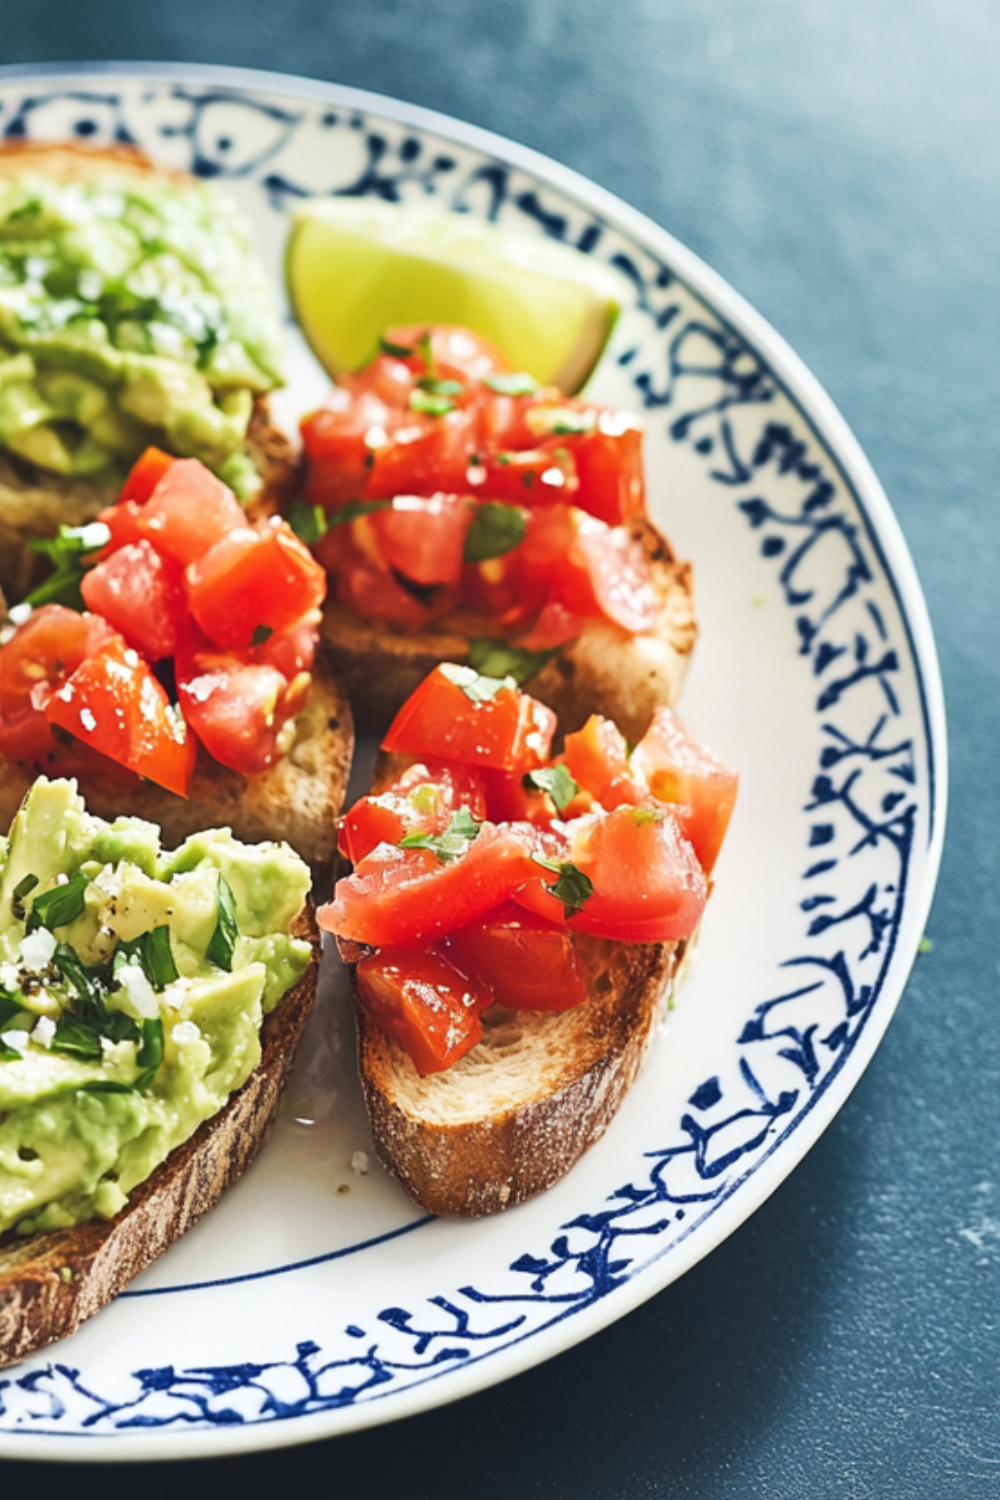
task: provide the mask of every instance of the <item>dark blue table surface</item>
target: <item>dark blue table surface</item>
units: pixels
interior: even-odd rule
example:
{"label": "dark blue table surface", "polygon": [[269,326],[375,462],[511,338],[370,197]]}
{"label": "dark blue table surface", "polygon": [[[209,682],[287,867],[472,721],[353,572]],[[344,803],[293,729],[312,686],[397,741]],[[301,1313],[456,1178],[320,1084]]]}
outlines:
{"label": "dark blue table surface", "polygon": [[592,1500],[647,1496],[719,1500],[975,1500],[1000,1494],[998,1399],[998,880],[1000,700],[1000,9],[994,0],[470,0],[176,0],[155,7],[122,0],[40,0],[4,9],[0,58],[12,64],[97,58],[188,60],[280,69],[372,89],[448,112],[538,148],[620,194],[700,253],[772,322],[824,383],[865,447],[896,509],[924,584],[941,656],[950,722],[952,782],[947,849],[929,929],[934,951],[920,958],[885,1041],[847,1106],[793,1176],[737,1234],[681,1281],[591,1341],[494,1390],[385,1429],[249,1458],[149,1468],[5,1469],[7,1481],[121,1495],[266,1483],[339,1496],[501,1500],[520,1494]]}

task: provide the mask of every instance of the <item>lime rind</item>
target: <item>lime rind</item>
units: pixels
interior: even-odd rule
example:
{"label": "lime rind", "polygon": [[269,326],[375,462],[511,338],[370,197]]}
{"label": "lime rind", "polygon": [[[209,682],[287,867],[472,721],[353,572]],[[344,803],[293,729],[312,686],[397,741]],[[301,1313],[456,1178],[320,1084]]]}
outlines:
{"label": "lime rind", "polygon": [[380,333],[388,325],[418,322],[464,324],[502,348],[513,368],[526,371],[542,384],[556,384],[568,392],[577,391],[591,375],[631,290],[625,277],[610,267],[556,240],[514,234],[469,216],[361,200],[329,198],[309,201],[296,211],[286,253],[286,278],[295,315],[317,358],[332,375],[359,367],[370,358]]}

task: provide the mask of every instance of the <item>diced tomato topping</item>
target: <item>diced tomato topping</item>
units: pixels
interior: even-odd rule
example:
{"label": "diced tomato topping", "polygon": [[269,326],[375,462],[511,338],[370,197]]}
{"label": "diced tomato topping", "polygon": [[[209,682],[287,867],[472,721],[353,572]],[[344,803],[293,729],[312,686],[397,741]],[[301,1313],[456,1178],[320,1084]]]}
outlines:
{"label": "diced tomato topping", "polygon": [[187,599],[180,566],[162,557],[146,539],[120,547],[82,577],[80,589],[88,609],[107,620],[125,639],[127,644],[140,651],[151,663],[175,654],[188,617]]}
{"label": "diced tomato topping", "polygon": [[551,799],[544,791],[526,787],[523,773],[510,773],[498,770],[484,769],[479,772],[485,790],[487,814],[491,822],[526,822],[546,828],[557,814]]}
{"label": "diced tomato topping", "polygon": [[197,750],[180,714],[170,706],[167,695],[144,660],[118,636],[114,637],[82,662],[50,699],[45,710],[48,720],[121,765],[179,795],[186,796]]}
{"label": "diced tomato topping", "polygon": [[160,481],[169,469],[178,460],[154,446],[149,446],[136,462],[126,478],[119,496],[119,504],[135,503],[142,506],[149,500]]}
{"label": "diced tomato topping", "polygon": [[564,446],[573,460],[578,478],[578,489],[572,503],[613,527],[645,512],[645,492],[642,461],[643,422],[628,411],[595,410],[593,427],[586,433],[553,437],[549,442]]}
{"label": "diced tomato topping", "polygon": [[360,960],[354,973],[361,1002],[382,1029],[408,1053],[421,1076],[448,1069],[482,1038],[480,1015],[492,998],[488,989],[457,972],[445,959],[435,953],[388,948]]}
{"label": "diced tomato topping", "polygon": [[514,824],[500,829],[486,822],[463,855],[444,862],[431,849],[404,850],[382,843],[357,865],[352,876],[337,883],[332,901],[317,912],[319,924],[340,937],[377,947],[418,945],[432,941],[496,907],[538,871],[532,860],[533,836],[531,829]]}
{"label": "diced tomato topping", "polygon": [[286,525],[267,523],[258,529],[242,525],[231,530],[188,567],[186,575],[191,611],[199,626],[213,643],[231,649],[246,648],[272,633],[283,630],[320,605],[326,593],[326,574],[305,546]]}
{"label": "diced tomato topping", "polygon": [[473,701],[483,695],[472,670],[443,665],[428,675],[399,711],[382,744],[386,750],[423,756],[429,754],[471,765],[521,773],[541,766],[547,760],[557,719],[550,709],[506,684],[485,701]]}
{"label": "diced tomato topping", "polygon": [[502,906],[449,935],[442,943],[442,951],[461,972],[488,985],[498,1003],[512,1008],[560,1011],[576,1007],[587,998],[585,977],[575,955],[572,936],[564,924],[552,924],[510,900]]}
{"label": "diced tomato topping", "polygon": [[[336,533],[330,531],[317,548],[317,555],[331,570],[335,579],[337,596],[344,605],[359,614],[363,619],[379,621],[405,631],[423,629],[455,603],[456,593],[444,586],[413,585],[410,589],[381,563],[367,559],[350,539],[324,546]],[[365,517],[350,528],[361,527],[369,518]]]}
{"label": "diced tomato topping", "polygon": [[579,637],[585,625],[585,618],[574,613],[558,600],[548,599],[527,634],[518,638],[517,644],[528,651],[545,651],[568,643]]}
{"label": "diced tomato topping", "polygon": [[457,586],[462,576],[464,544],[472,520],[473,508],[464,496],[438,493],[428,497],[397,494],[386,509],[371,513],[369,520],[382,556],[389,567],[415,583],[423,586],[444,585]]}
{"label": "diced tomato topping", "polygon": [[474,450],[474,414],[468,410],[457,408],[437,417],[413,412],[388,432],[386,441],[373,449],[365,493],[366,498],[389,498],[404,494],[431,495],[440,492],[459,494],[469,490],[469,459]]}
{"label": "diced tomato topping", "polygon": [[736,798],[738,777],[714,752],[688,735],[671,710],[663,707],[656,712],[649,729],[633,754],[633,766],[645,777],[653,796],[662,802],[678,805],[673,809],[684,835],[691,843],[706,874],[713,868],[726,833]]}
{"label": "diced tomato topping", "polygon": [[608,811],[622,804],[638,804],[645,797],[645,789],[632,774],[625,739],[611,720],[593,714],[581,730],[566,736],[562,758],[575,781]]}
{"label": "diced tomato topping", "polygon": [[343,387],[336,387],[326,405],[306,418],[301,427],[303,443],[309,466],[305,497],[309,503],[322,505],[331,510],[362,494],[366,485],[374,444],[385,441],[390,424],[389,410],[384,402],[370,392],[359,392],[356,397]]}
{"label": "diced tomato topping", "polygon": [[34,611],[0,652],[0,755],[32,766],[40,763],[53,748],[53,736],[44,712],[53,693],[84,660],[114,638],[114,632],[104,620],[89,614],[81,614],[57,604],[48,604]]}
{"label": "diced tomato topping", "polygon": [[178,657],[175,666],[178,696],[185,718],[213,759],[246,776],[261,774],[275,764],[284,752],[284,728],[302,708],[309,686],[308,674],[303,673],[290,684],[276,668],[239,655],[209,648],[185,651]]}
{"label": "diced tomato topping", "polygon": [[477,823],[488,815],[482,782],[484,774],[463,766],[433,760],[412,766],[383,793],[359,799],[341,821],[339,839],[339,850],[356,865],[381,842],[396,844],[406,835],[415,832],[438,834],[447,827],[453,814],[461,808],[466,808]]}
{"label": "diced tomato topping", "polygon": [[166,471],[137,519],[138,531],[162,553],[187,567],[234,528],[245,525],[246,516],[231,489],[196,459],[176,460]]}
{"label": "diced tomato topping", "polygon": [[280,632],[276,632],[251,652],[252,659],[261,664],[274,667],[290,682],[303,673],[311,672],[315,658],[317,642],[317,633],[314,614],[310,612],[306,617]]}
{"label": "diced tomato topping", "polygon": [[552,577],[552,593],[569,609],[583,616],[603,615],[631,635],[650,631],[656,623],[657,601],[650,568],[642,543],[624,526],[610,528],[598,519],[577,510],[572,513],[572,538]]}
{"label": "diced tomato topping", "polygon": [[[505,372],[509,367],[506,358],[498,348],[483,336],[467,328],[455,325],[412,324],[387,327],[383,334],[383,344],[412,350],[405,362],[415,375],[479,382],[495,372]],[[428,368],[425,351],[429,344],[431,369]]]}
{"label": "diced tomato topping", "polygon": [[605,816],[592,815],[575,820],[570,826],[566,859],[591,881],[592,890],[579,909],[566,917],[565,904],[548,890],[559,878],[555,871],[515,891],[514,900],[552,921],[566,920],[573,929],[626,942],[661,942],[689,937],[697,929],[708,894],[704,873],[690,844],[684,839],[670,810],[650,798],[638,806],[623,805]]}
{"label": "diced tomato topping", "polygon": [[524,451],[510,451],[486,456],[469,471],[470,489],[483,499],[503,500],[520,505],[532,506],[560,501],[576,503],[579,483],[573,457],[563,448],[556,453],[538,449]]}
{"label": "diced tomato topping", "polygon": [[136,500],[128,500],[106,508],[98,515],[97,520],[108,526],[111,536],[109,542],[98,555],[99,560],[107,558],[120,548],[143,540],[138,526],[138,522],[142,507]]}

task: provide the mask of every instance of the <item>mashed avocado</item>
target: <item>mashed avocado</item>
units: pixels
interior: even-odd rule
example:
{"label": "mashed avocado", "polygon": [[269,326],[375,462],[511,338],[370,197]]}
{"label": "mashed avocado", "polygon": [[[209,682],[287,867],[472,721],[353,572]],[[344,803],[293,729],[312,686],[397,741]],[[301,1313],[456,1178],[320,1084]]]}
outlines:
{"label": "mashed avocado", "polygon": [[310,886],[307,866],[285,845],[243,846],[225,829],[193,835],[175,852],[161,851],[157,827],[133,818],[108,823],[88,814],[73,782],[40,780],[32,787],[6,839],[0,838],[0,1230],[27,1233],[115,1215],[136,1186],[244,1083],[260,1059],[260,1021],[308,966],[311,947],[287,934]]}
{"label": "mashed avocado", "polygon": [[279,334],[267,287],[234,206],[207,184],[109,174],[62,183],[30,172],[0,181],[0,446],[60,474],[97,475],[125,468],[151,443],[208,463],[240,492],[252,487],[252,467],[242,451],[254,397],[281,383]]}

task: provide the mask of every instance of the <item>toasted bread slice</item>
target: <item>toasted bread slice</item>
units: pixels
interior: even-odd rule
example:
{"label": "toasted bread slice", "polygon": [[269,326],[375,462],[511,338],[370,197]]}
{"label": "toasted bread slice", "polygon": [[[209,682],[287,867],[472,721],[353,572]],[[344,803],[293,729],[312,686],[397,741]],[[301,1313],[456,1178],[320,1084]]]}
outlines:
{"label": "toasted bread slice", "polygon": [[[187,799],[150,783],[82,786],[90,811],[107,819],[126,814],[159,824],[165,844],[171,845],[206,827],[228,826],[241,841],[285,840],[319,873],[329,865],[336,843],[336,819],[342,808],[353,752],[353,726],[349,702],[322,655],[317,658],[309,697],[296,722],[297,738],[290,752],[270,771],[249,779],[216,763],[201,751]],[[23,766],[0,760],[0,826],[8,827],[34,777]]]}
{"label": "toasted bread slice", "polygon": [[[60,524],[75,526],[84,524],[117,499],[121,479],[112,476],[76,477],[57,475],[9,452],[0,450],[0,587],[12,604],[20,600],[45,576],[49,566],[26,546],[31,539],[54,536]],[[135,147],[120,145],[94,147],[73,143],[14,141],[0,146],[0,176],[13,176],[32,171],[66,181],[90,178],[106,173],[180,181],[191,180],[187,174],[160,166]],[[300,460],[290,440],[271,423],[266,397],[256,398],[245,445],[263,484],[247,508],[252,517],[287,509],[296,488]]]}
{"label": "toasted bread slice", "polygon": [[654,1036],[683,944],[624,944],[580,937],[576,948],[586,970],[588,998],[581,1006],[559,1013],[508,1010],[495,1005],[483,1015],[484,1039],[447,1071],[421,1078],[409,1056],[369,1017],[362,1003],[357,1006],[359,1067],[374,1143],[381,1162],[423,1208],[432,1213],[477,1216],[511,1207],[551,1187],[603,1135],[639,1071]]}
{"label": "toasted bread slice", "polygon": [[[646,519],[630,522],[650,561],[659,607],[656,629],[648,634],[632,636],[604,618],[588,620],[579,638],[567,646],[535,676],[522,684],[525,691],[554,708],[563,734],[579,729],[593,712],[614,720],[629,740],[636,741],[645,733],[655,708],[677,702],[696,635],[691,566],[677,559],[668,543]],[[323,638],[337,672],[344,681],[359,727],[384,730],[402,704],[429,672],[442,661],[468,662],[470,638],[494,636],[496,626],[482,617],[456,612],[421,633],[404,634],[364,619],[331,598],[324,611]]]}
{"label": "toasted bread slice", "polygon": [[253,1074],[217,1115],[207,1121],[134,1191],[126,1208],[111,1221],[96,1221],[19,1240],[10,1236],[0,1248],[0,1366],[8,1366],[47,1344],[68,1336],[86,1319],[113,1299],[122,1289],[208,1211],[249,1166],[268,1136],[299,1040],[315,998],[319,939],[311,906],[299,916],[292,932],[311,940],[315,958],[307,971],[262,1023],[262,1059]]}
{"label": "toasted bread slice", "polygon": [[[574,945],[586,976],[587,1000],[574,1009],[557,1013],[492,1007],[483,1015],[484,1039],[448,1070],[422,1078],[407,1053],[372,1020],[356,993],[359,1070],[376,1150],[382,1163],[427,1212],[478,1216],[516,1205],[552,1186],[606,1130],[640,1069],[654,1035],[688,943],[625,944],[576,933]],[[416,757],[382,753],[376,758],[371,792],[384,791]]]}

